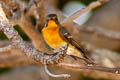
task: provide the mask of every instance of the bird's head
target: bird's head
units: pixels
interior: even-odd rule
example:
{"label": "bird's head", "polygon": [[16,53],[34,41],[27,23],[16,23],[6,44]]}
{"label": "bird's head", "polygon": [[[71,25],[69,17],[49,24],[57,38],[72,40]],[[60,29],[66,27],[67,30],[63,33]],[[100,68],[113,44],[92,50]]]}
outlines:
{"label": "bird's head", "polygon": [[57,25],[58,23],[58,19],[56,14],[48,14],[47,19],[47,23],[50,21],[55,21]]}

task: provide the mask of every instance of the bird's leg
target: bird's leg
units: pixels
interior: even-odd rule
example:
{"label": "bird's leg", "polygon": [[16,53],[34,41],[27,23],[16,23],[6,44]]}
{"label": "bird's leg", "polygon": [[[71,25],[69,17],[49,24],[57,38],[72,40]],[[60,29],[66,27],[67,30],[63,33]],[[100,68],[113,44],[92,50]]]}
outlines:
{"label": "bird's leg", "polygon": [[68,78],[72,75],[66,74],[54,74],[49,71],[47,66],[49,66],[45,64],[44,67],[44,68],[46,72],[49,76],[53,77],[57,78],[55,77],[61,77]]}

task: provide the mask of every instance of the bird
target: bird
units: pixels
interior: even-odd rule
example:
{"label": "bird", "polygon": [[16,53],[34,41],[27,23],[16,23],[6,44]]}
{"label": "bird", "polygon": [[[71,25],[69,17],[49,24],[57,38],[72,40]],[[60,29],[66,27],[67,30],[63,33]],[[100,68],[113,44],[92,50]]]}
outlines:
{"label": "bird", "polygon": [[67,51],[67,54],[70,55],[76,59],[75,57],[79,57],[79,58],[84,60],[88,63],[91,64],[95,63],[87,56],[86,57],[86,53],[81,47],[73,38],[71,34],[59,23],[58,18],[56,14],[48,14],[46,19],[46,23],[41,32],[42,32],[43,37],[46,43],[52,48],[56,50],[58,50],[63,46],[67,44],[69,44]]}

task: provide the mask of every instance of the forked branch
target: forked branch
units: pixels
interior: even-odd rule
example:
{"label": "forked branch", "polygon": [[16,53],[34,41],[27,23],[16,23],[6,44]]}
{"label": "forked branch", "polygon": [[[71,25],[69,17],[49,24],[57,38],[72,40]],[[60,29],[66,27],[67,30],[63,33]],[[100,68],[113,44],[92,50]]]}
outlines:
{"label": "forked branch", "polygon": [[37,61],[38,61],[44,64],[55,64],[61,62],[64,57],[66,54],[67,49],[68,45],[62,47],[59,52],[55,52],[57,53],[52,55],[45,54],[42,52],[37,50],[32,46],[31,46],[24,42],[22,38],[20,37],[18,33],[9,22],[8,19],[7,19],[5,14],[1,6],[0,7],[0,31],[1,29],[4,33],[12,43],[13,45],[23,51],[27,56],[31,57]]}

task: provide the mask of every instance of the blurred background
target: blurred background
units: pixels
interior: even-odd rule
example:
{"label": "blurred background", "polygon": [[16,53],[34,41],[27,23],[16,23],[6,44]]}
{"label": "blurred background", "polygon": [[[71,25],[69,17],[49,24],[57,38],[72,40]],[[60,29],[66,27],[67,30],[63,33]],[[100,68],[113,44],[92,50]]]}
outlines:
{"label": "blurred background", "polygon": [[[97,8],[87,12],[75,20],[73,21],[76,23],[80,25],[89,26],[97,26],[101,27],[105,29],[116,31],[120,32],[120,0],[111,0],[107,3],[106,3],[100,7],[97,7]],[[0,80],[66,80],[68,79],[60,78],[52,78],[47,75],[45,71],[44,73],[44,69],[42,65],[39,66],[33,65],[30,66],[14,67],[6,67],[0,68]],[[95,71],[91,71],[85,70],[85,73],[84,70],[78,71],[73,69],[67,69],[59,67],[49,67],[51,72],[58,74],[59,73],[69,73],[73,76],[67,80],[120,80],[120,79],[119,75],[113,75],[115,74],[101,72]],[[88,6],[90,3],[97,0],[48,0],[49,2],[57,8],[61,10],[66,17],[70,16],[71,14],[80,9]],[[113,40],[102,37],[99,37],[95,34],[83,34],[82,37],[82,39],[87,41],[99,48],[103,48],[112,50],[118,52],[120,52],[120,41],[118,40]],[[22,31],[18,25],[14,27],[20,34],[25,41],[30,41],[30,40],[26,34]],[[7,40],[6,36],[1,32],[0,33],[0,40]],[[103,65],[109,67],[112,65],[112,67],[120,67],[120,65],[114,65],[111,62],[110,65],[102,64],[102,62],[100,62],[102,66]],[[0,46],[6,46],[1,43]],[[120,64],[119,60],[118,63]],[[117,64],[117,62],[115,63]]]}

